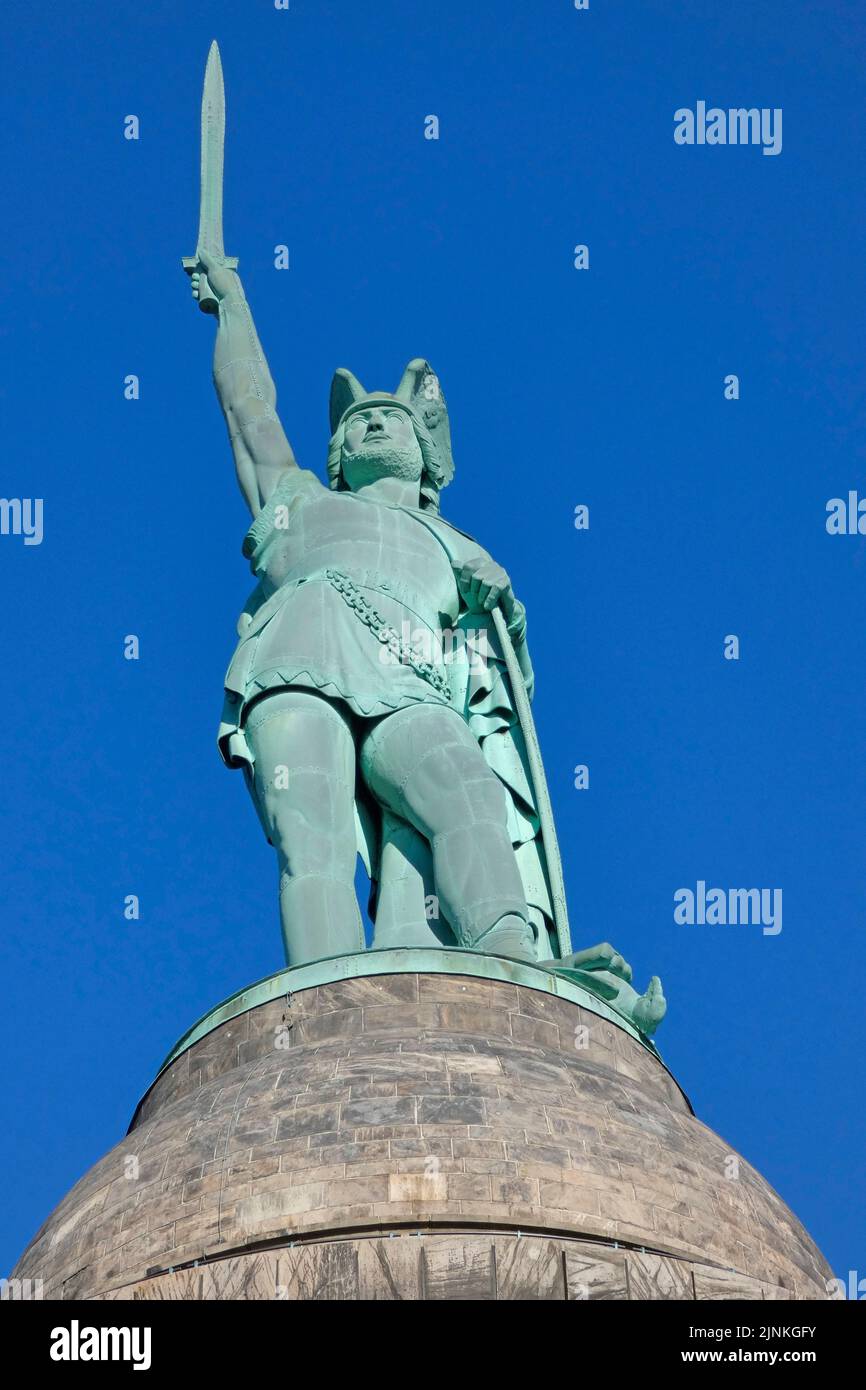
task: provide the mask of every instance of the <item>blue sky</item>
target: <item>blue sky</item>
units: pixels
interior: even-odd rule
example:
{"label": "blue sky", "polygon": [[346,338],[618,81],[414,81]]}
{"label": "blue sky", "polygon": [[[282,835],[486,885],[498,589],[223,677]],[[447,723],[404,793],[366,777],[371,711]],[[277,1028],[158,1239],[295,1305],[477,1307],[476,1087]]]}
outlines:
{"label": "blue sky", "polygon": [[[211,37],[221,42],[228,101],[226,224],[278,387],[280,411],[300,462],[324,473],[330,373],[345,364],[371,388],[393,389],[411,356],[429,357],[449,398],[457,473],[442,510],[502,561],[528,609],[538,723],[563,850],[575,945],[612,939],[642,979],[660,973],[671,1007],[658,1044],[701,1115],[778,1187],[841,1274],[864,1269],[862,1023],[866,781],[864,537],[826,534],[826,501],[866,487],[863,376],[866,198],[863,119],[866,15],[855,0],[604,3],[397,3],[170,3],[70,6],[54,2],[5,15],[0,121],[4,139],[3,496],[45,499],[42,545],[0,535],[6,753],[0,800],[4,1058],[0,1120],[0,1273],[76,1179],[122,1135],[135,1104],[173,1040],[220,998],[282,966],[273,861],[241,782],[215,754],[221,683],[250,579],[239,547],[247,522],[209,375],[213,325],[195,309],[179,261],[196,243],[200,78]],[[697,104],[783,108],[783,151],[674,144],[674,111]],[[784,930],[675,924],[673,894],[697,884],[783,889]],[[141,660],[123,660],[126,634],[139,635]],[[573,269],[575,244],[590,246],[590,270]],[[573,789],[575,764],[589,764],[590,789]],[[274,270],[274,246],[289,245],[291,269]],[[140,400],[123,399],[126,374],[140,376]],[[590,530],[573,528],[575,505],[590,506]],[[122,138],[126,115],[140,117],[140,140]],[[123,918],[128,893],[141,898],[140,921]],[[739,375],[740,400],[724,400],[726,374]],[[738,634],[740,661],[724,660],[723,640]],[[440,117],[440,140],[423,139],[427,115]]]}

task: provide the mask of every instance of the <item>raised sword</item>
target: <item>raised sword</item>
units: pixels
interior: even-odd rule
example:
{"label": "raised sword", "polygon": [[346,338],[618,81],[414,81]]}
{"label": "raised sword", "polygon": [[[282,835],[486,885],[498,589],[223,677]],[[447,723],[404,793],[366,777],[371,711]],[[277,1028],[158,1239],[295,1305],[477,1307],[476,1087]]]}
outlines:
{"label": "raised sword", "polygon": [[218,45],[215,39],[210,47],[205,71],[201,111],[200,209],[196,255],[182,258],[183,267],[189,274],[200,273],[198,307],[204,312],[214,314],[218,313],[218,303],[208,283],[201,257],[202,251],[226,268],[237,269],[238,257],[225,257],[222,218],[225,117],[225,99],[222,67]]}

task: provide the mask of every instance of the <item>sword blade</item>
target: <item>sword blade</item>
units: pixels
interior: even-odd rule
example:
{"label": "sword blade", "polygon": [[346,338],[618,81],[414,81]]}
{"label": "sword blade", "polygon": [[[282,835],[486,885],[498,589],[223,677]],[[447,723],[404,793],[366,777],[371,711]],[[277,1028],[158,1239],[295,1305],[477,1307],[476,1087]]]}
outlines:
{"label": "sword blade", "polygon": [[204,249],[212,255],[223,257],[224,253],[222,217],[225,120],[225,99],[222,67],[218,45],[214,39],[209,50],[204,79],[201,114],[201,168],[200,211],[197,249]]}

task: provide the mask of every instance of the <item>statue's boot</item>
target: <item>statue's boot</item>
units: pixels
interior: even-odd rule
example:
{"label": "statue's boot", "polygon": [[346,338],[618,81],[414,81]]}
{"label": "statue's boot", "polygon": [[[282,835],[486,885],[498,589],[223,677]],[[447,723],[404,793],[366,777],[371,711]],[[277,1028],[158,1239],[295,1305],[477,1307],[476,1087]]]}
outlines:
{"label": "statue's boot", "polygon": [[433,855],[436,883],[446,917],[453,925],[459,944],[465,948],[532,961],[536,959],[535,929],[530,925],[522,884],[511,844],[504,825],[475,821],[457,827],[435,837]]}
{"label": "statue's boot", "polygon": [[471,944],[472,949],[491,954],[500,955],[536,964],[537,958],[536,935],[533,925],[514,913],[501,918],[492,926],[478,936]]}

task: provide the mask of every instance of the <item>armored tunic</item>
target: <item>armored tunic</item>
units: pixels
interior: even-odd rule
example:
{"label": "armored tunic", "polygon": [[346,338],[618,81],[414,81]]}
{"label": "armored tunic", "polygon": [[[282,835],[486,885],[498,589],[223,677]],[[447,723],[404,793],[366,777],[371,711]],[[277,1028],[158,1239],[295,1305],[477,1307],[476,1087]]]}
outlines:
{"label": "armored tunic", "polygon": [[412,511],[371,501],[350,492],[330,491],[308,470],[288,470],[247,533],[243,548],[260,583],[239,624],[240,639],[225,679],[226,701],[218,745],[229,766],[250,761],[243,736],[244,713],[252,700],[272,689],[303,686],[344,701],[356,715],[373,718],[414,703],[454,703],[440,634],[455,624],[461,603],[447,549]]}

